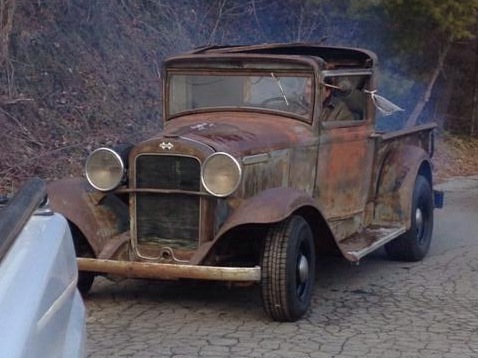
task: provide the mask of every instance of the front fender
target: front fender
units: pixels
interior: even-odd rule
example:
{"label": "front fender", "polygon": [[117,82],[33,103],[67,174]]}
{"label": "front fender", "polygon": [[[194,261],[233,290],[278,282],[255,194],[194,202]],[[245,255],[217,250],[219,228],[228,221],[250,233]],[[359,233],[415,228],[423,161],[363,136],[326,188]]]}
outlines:
{"label": "front fender", "polygon": [[422,174],[431,182],[431,163],[428,153],[420,147],[407,145],[391,152],[386,158],[381,168],[378,180],[375,201],[374,221],[378,224],[395,223],[400,223],[404,224],[409,228],[411,223],[410,216],[412,205],[414,185],[417,175]]}
{"label": "front fender", "polygon": [[304,217],[310,225],[315,238],[316,248],[318,252],[331,254],[344,253],[338,244],[327,222],[322,214],[322,211],[317,202],[308,194],[297,189],[280,187],[266,190],[248,199],[239,206],[227,220],[215,236],[213,241],[206,243],[203,248],[194,257],[192,262],[196,264],[202,262],[213,249],[214,245],[219,244],[223,238],[227,237],[227,233],[241,226],[255,224],[272,224],[283,220],[295,213]]}
{"label": "front fender", "polygon": [[284,187],[279,187],[266,190],[253,197],[246,200],[235,210],[216,234],[214,240],[204,245],[204,248],[194,257],[193,262],[198,264],[210,253],[213,246],[227,236],[225,234],[236,228],[244,225],[257,224],[271,224],[284,220],[295,212],[303,216],[309,223],[316,239],[316,244],[319,251],[324,252],[339,252],[337,244],[317,202],[308,194],[302,191],[292,188]]}
{"label": "front fender", "polygon": [[102,193],[91,187],[85,179],[77,178],[72,179],[64,179],[49,183],[47,189],[50,206],[53,210],[62,214],[70,221],[79,228],[89,243],[96,256],[101,252],[109,239],[129,229],[128,214],[128,206],[113,193]]}
{"label": "front fender", "polygon": [[320,214],[322,213],[315,200],[308,194],[302,191],[293,188],[283,187],[279,187],[266,190],[253,197],[249,198],[237,209],[233,213],[226,221],[217,234],[216,238],[221,236],[233,228],[241,225],[250,224],[265,224],[277,222],[284,220],[297,210],[302,207],[308,206],[314,209]]}

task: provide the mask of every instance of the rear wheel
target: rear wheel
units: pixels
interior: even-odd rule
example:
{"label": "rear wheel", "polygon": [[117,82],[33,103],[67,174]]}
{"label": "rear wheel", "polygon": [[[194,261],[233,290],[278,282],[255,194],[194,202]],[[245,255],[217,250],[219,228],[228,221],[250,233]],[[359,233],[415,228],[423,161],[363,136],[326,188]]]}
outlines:
{"label": "rear wheel", "polygon": [[[76,254],[77,258],[78,257],[94,258],[94,253],[81,231],[75,225],[70,223],[71,231]],[[82,295],[86,295],[90,291],[96,275],[94,272],[80,271],[78,273],[78,281],[77,285],[78,289]]]}
{"label": "rear wheel", "polygon": [[433,193],[429,181],[424,177],[419,175],[416,180],[413,195],[413,200],[411,216],[411,226],[409,230],[396,239],[385,245],[386,252],[389,258],[394,260],[409,261],[419,261],[427,254],[430,246],[432,236],[433,222]]}
{"label": "rear wheel", "polygon": [[315,276],[315,252],[312,232],[306,220],[300,216],[292,216],[286,220],[271,227],[266,237],[262,262],[261,281],[261,287],[262,299],[265,311],[271,318],[277,321],[295,321],[303,316],[309,307],[314,286]]}

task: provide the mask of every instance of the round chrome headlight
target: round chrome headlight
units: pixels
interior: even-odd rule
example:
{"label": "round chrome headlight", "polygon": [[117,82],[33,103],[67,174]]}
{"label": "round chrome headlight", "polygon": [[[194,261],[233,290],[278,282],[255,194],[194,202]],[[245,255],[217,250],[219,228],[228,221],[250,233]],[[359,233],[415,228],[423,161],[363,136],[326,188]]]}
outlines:
{"label": "round chrome headlight", "polygon": [[109,191],[117,187],[122,181],[124,174],[124,164],[119,154],[108,148],[99,148],[92,152],[88,158],[86,164],[86,177],[90,184],[95,188],[101,191]]}
{"label": "round chrome headlight", "polygon": [[238,187],[240,183],[242,175],[242,170],[238,161],[232,156],[223,152],[219,152],[211,155],[205,160],[202,167],[201,178],[204,188],[211,194],[218,197],[225,197],[233,193]]}

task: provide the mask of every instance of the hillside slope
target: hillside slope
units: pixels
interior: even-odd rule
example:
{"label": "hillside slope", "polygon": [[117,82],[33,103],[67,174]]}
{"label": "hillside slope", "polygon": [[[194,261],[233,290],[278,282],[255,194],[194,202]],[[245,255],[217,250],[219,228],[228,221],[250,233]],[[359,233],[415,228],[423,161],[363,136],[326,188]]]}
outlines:
{"label": "hillside slope", "polygon": [[[159,131],[161,127],[161,62],[164,57],[203,44],[215,42],[253,42],[265,35],[263,29],[255,27],[247,2],[230,2],[235,7],[225,8],[228,18],[213,12],[213,2],[185,1],[156,1],[142,2],[130,0],[115,1],[63,0],[38,1],[12,0],[16,4],[9,40],[8,54],[3,49],[4,61],[0,75],[0,124],[2,129],[0,144],[0,194],[13,191],[28,178],[37,175],[47,180],[82,174],[84,161],[91,150],[100,146],[113,146],[119,143],[136,142]],[[477,141],[458,137],[444,136],[437,146],[436,173],[440,181],[451,175],[478,174],[478,163],[474,155],[478,149]],[[293,34],[284,23],[279,28],[288,36]],[[274,7],[263,0],[252,3]],[[274,40],[286,41],[291,39],[283,36]],[[272,17],[270,22],[277,23]]]}
{"label": "hillside slope", "polygon": [[0,144],[0,186],[8,189],[29,177],[36,175],[47,179],[79,173],[82,169],[83,162],[90,150],[101,145],[113,145],[118,142],[134,141],[161,129],[160,107],[160,58],[154,36],[145,27],[137,28],[127,10],[111,3],[80,1],[73,2],[53,0],[48,2],[20,2],[17,7],[12,31],[9,61],[1,74],[0,99],[0,122],[3,129]]}

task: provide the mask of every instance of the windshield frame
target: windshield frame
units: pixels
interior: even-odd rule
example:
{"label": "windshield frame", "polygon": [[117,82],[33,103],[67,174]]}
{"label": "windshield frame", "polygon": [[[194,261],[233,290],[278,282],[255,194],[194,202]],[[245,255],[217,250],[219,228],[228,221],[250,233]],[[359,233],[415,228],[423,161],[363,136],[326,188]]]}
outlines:
{"label": "windshield frame", "polygon": [[[207,55],[194,55],[174,57],[166,60],[163,70],[163,117],[165,122],[181,116],[199,113],[233,111],[263,113],[282,116],[296,119],[312,125],[316,103],[317,75],[320,66],[320,59],[298,56],[256,55],[255,56],[241,54],[233,56],[216,55],[212,56]],[[179,74],[202,75],[206,74],[240,76],[270,76],[271,71],[276,77],[285,76],[310,77],[312,81],[309,112],[303,115],[285,111],[251,106],[237,107],[209,107],[171,113],[170,104],[171,76]]]}
{"label": "windshield frame", "polygon": [[[313,73],[303,71],[265,70],[267,69],[250,71],[238,70],[226,70],[220,69],[212,71],[206,71],[194,69],[189,70],[185,69],[170,69],[166,75],[166,94],[164,98],[165,114],[165,120],[168,121],[177,117],[196,113],[234,111],[242,111],[264,113],[272,114],[290,117],[298,119],[307,123],[311,123],[314,111],[315,103],[315,77]],[[311,83],[311,91],[308,97],[309,100],[308,111],[302,114],[276,108],[270,108],[250,105],[238,106],[214,106],[183,110],[173,113],[171,111],[171,94],[172,76],[176,75],[220,76],[257,77],[270,78],[277,81],[277,85],[284,97],[281,81],[284,77],[295,77],[299,78],[310,79]]]}

